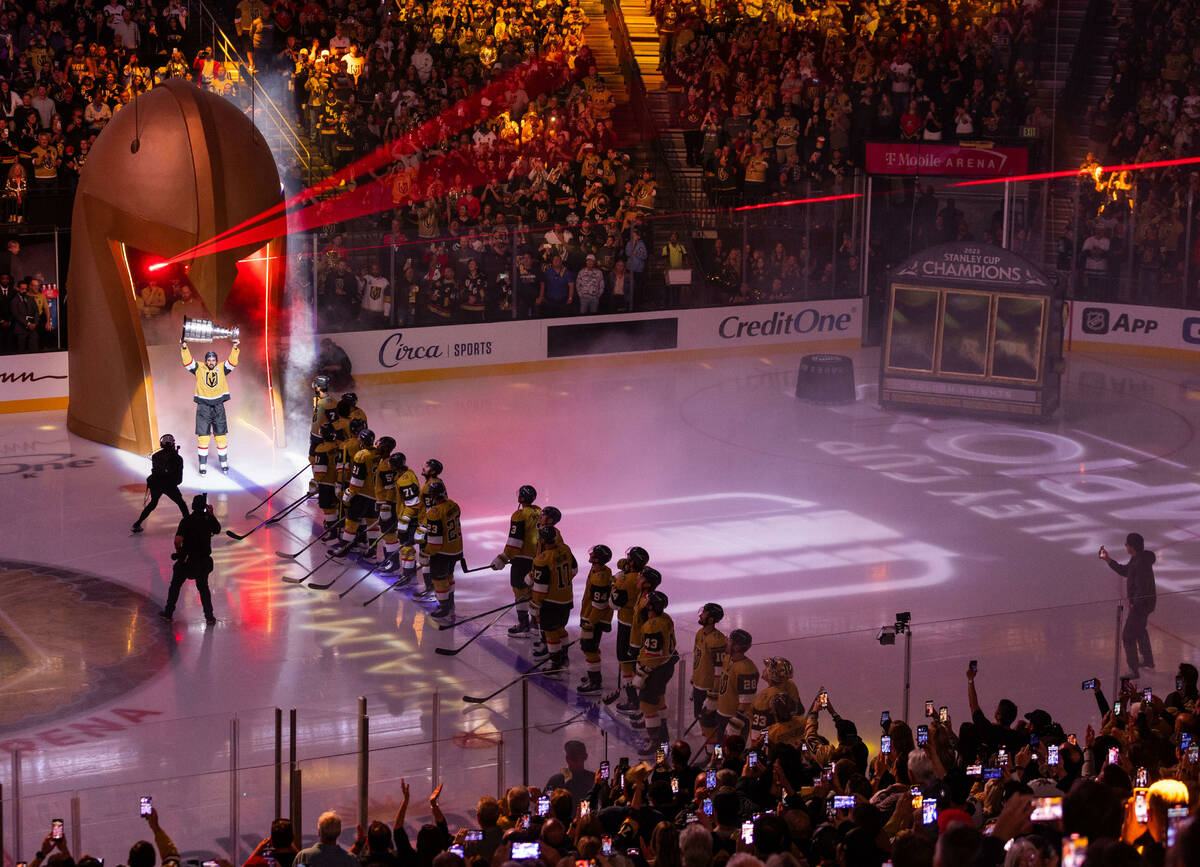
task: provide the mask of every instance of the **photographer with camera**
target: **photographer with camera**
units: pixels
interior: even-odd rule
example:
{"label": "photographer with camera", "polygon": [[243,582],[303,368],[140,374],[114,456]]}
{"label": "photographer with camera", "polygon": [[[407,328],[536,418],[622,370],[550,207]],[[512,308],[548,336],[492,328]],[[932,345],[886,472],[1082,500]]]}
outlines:
{"label": "photographer with camera", "polygon": [[172,434],[165,434],[160,437],[160,449],[151,456],[152,470],[146,481],[150,499],[131,528],[132,533],[141,533],[143,529],[142,524],[157,506],[161,497],[165,495],[180,508],[182,517],[186,519],[189,514],[179,487],[182,481],[184,464]]}
{"label": "photographer with camera", "polygon": [[160,615],[164,620],[171,620],[180,592],[185,581],[194,579],[199,593],[207,625],[214,625],[216,621],[213,611],[208,579],[214,566],[211,554],[211,538],[220,532],[221,527],[205,494],[197,494],[192,501],[192,512],[179,523],[174,540],[175,552],[171,557],[175,562],[167,603]]}

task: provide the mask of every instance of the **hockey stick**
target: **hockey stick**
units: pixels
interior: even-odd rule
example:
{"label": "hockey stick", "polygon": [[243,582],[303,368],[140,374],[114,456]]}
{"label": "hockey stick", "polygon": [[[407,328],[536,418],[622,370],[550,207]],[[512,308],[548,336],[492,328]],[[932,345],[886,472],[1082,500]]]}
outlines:
{"label": "hockey stick", "polygon": [[467,567],[465,557],[460,555],[458,563],[459,562],[462,568],[462,573],[465,574],[481,571],[492,568],[490,564],[477,567],[473,569]]}
{"label": "hockey stick", "polygon": [[[540,671],[546,665],[551,661],[552,655],[545,658],[520,675],[486,696],[480,697],[467,695],[463,695],[463,702],[473,704],[483,704],[528,677]],[[564,651],[577,642],[573,640],[561,646]]]}
{"label": "hockey stick", "polygon": [[451,623],[437,625],[440,631],[451,629],[455,627],[487,616],[494,613],[508,610],[514,607],[518,603],[514,602],[485,611],[472,616],[457,620]]}
{"label": "hockey stick", "polygon": [[319,590],[323,590],[327,589],[355,566],[354,562],[347,565],[329,581],[324,583],[309,583],[307,586],[308,589]]}
{"label": "hockey stick", "polygon": [[276,515],[270,518],[264,520],[244,534],[238,534],[231,530],[226,530],[226,535],[235,540],[243,540],[256,531],[261,528],[268,525],[277,523],[292,511],[310,499],[314,495],[306,493],[303,497],[288,506]]}
{"label": "hockey stick", "polygon": [[249,517],[274,496],[298,477],[304,472],[311,469],[312,464],[307,464],[276,489],[270,493],[266,497],[245,513],[245,517]]}
{"label": "hockey stick", "polygon": [[386,587],[374,596],[363,603],[364,608],[384,595],[390,590],[398,588],[412,581],[414,576],[406,576],[402,575],[399,579]]}
{"label": "hockey stick", "polygon": [[547,734],[553,734],[565,728],[580,718],[597,710],[603,705],[610,704],[618,698],[621,690],[617,689],[602,698],[587,704],[586,706],[566,720],[552,727],[548,728],[544,726],[534,726],[540,731]]}
{"label": "hockey stick", "polygon": [[447,648],[439,647],[435,648],[435,653],[445,656],[455,656],[479,638],[491,627],[503,617],[507,610],[507,605],[504,609],[500,609],[488,623],[473,636],[457,648]]}
{"label": "hockey stick", "polygon": [[277,556],[284,559],[293,560],[297,558],[311,547],[324,539],[329,529],[323,525],[321,530],[314,538],[298,551],[292,554],[278,551],[275,552]]}
{"label": "hockey stick", "polygon": [[[351,563],[331,580],[325,583],[314,583],[310,582],[307,586],[311,589],[318,590],[323,590],[327,589],[357,564]],[[364,553],[372,552],[382,539],[382,535],[369,545]],[[369,575],[376,571],[379,567],[383,565],[383,561],[373,565],[367,573]],[[368,577],[364,574],[363,578]]]}
{"label": "hockey stick", "polygon": [[[347,595],[368,577],[376,572],[379,567],[377,566],[367,572],[351,585],[351,586],[337,595],[339,599],[343,598]],[[404,579],[402,574],[399,580],[403,581]],[[372,601],[378,597],[373,597]],[[396,586],[395,584],[390,586]],[[387,589],[391,589],[390,587],[385,589]],[[383,565],[382,563],[378,565]],[[409,580],[411,580],[410,576]]]}
{"label": "hockey stick", "polygon": [[[330,554],[326,556],[327,557],[299,578],[291,578],[287,576],[283,576],[281,580],[286,583],[293,584],[301,584],[321,568],[336,558],[337,554]],[[377,521],[367,528],[368,532],[378,526]]]}

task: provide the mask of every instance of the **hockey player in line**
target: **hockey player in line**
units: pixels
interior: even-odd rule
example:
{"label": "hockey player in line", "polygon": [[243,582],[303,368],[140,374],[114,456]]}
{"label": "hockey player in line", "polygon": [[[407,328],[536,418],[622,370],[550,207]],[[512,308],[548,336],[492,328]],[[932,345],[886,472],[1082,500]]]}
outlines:
{"label": "hockey player in line", "polygon": [[659,745],[669,741],[665,699],[666,689],[678,661],[673,621],[666,612],[669,597],[657,590],[650,590],[645,594],[643,619],[640,629],[641,642],[638,654],[634,684],[638,691],[638,700],[645,728],[645,738],[640,745],[639,752],[643,755],[653,754]]}
{"label": "hockey player in line", "polygon": [[635,607],[638,601],[640,577],[649,560],[649,553],[639,545],[628,549],[625,557],[618,561],[618,572],[613,582],[611,599],[613,607],[617,613],[616,657],[620,668],[620,688],[625,696],[617,706],[617,710],[634,711],[637,707],[636,692],[633,685],[634,671],[638,650],[631,642]]}
{"label": "hockey player in line", "polygon": [[[415,474],[406,462],[406,454],[394,451],[388,458],[391,474],[391,488],[387,495],[386,509],[381,505],[381,528],[383,532],[384,562],[380,569],[381,572],[394,572],[398,567],[401,559],[400,550],[402,546],[411,551],[410,542],[416,530],[416,522],[420,499],[420,486]],[[389,518],[383,520],[385,513]]]}
{"label": "hockey player in line", "polygon": [[637,662],[643,643],[643,626],[652,615],[647,606],[649,595],[660,587],[662,580],[661,572],[648,565],[640,571],[636,591],[637,595],[633,608],[629,638],[629,653],[632,658],[633,678],[630,682],[632,693],[616,705],[616,709],[630,716],[631,726],[636,729],[641,728],[645,725],[638,697],[640,689],[636,681]]}
{"label": "hockey player in line", "polygon": [[526,638],[532,635],[529,610],[530,591],[528,577],[532,568],[533,560],[538,551],[538,521],[542,511],[535,503],[537,492],[533,486],[527,484],[520,487],[517,494],[517,508],[511,515],[508,535],[504,549],[491,563],[492,570],[499,570],[509,565],[510,586],[516,603],[515,608],[518,622],[508,629],[508,635],[517,638]]}
{"label": "hockey player in line", "polygon": [[338,482],[337,468],[342,447],[338,439],[338,433],[333,424],[327,422],[320,427],[321,442],[312,450],[311,463],[313,476],[312,483],[315,488],[318,505],[324,515],[324,532],[335,530],[338,520],[339,496],[337,492]]}
{"label": "hockey player in line", "polygon": [[341,500],[347,510],[339,544],[330,550],[331,555],[341,557],[349,553],[356,541],[360,523],[369,522],[371,526],[368,530],[368,544],[373,543],[381,536],[376,518],[378,514],[377,498],[378,466],[381,459],[386,460],[396,443],[391,437],[382,437],[377,448],[374,433],[368,428],[362,430],[359,436],[360,448],[354,454],[349,482]]}
{"label": "hockey player in line", "polygon": [[787,695],[798,705],[800,700],[798,688],[793,680],[794,669],[789,660],[781,657],[770,657],[763,660],[761,680],[766,682],[766,686],[757,693],[751,707],[751,736],[749,743],[753,746],[759,746],[775,722],[773,699],[779,695]]}
{"label": "hockey player in line", "polygon": [[716,603],[706,603],[698,613],[699,629],[694,638],[693,666],[691,679],[692,689],[693,714],[696,719],[702,715],[705,702],[709,699],[716,701],[728,637],[715,626],[724,618],[723,607]]}
{"label": "hockey player in line", "polygon": [[705,738],[705,749],[710,750],[712,745],[721,743],[727,736],[734,735],[745,738],[749,733],[749,720],[753,701],[757,692],[759,675],[757,667],[745,654],[753,644],[750,633],[742,629],[735,629],[729,635],[724,662],[715,697],[706,699],[700,722]]}
{"label": "hockey player in line", "polygon": [[419,492],[420,504],[418,508],[418,525],[412,540],[420,546],[419,563],[423,580],[423,588],[415,592],[416,596],[427,597],[435,592],[430,570],[430,560],[426,542],[427,514],[433,503],[431,488],[435,482],[441,482],[444,491],[445,487],[441,477],[443,466],[440,460],[431,458],[426,461],[422,468],[421,475],[425,480]]}
{"label": "hockey player in line", "polygon": [[533,560],[531,575],[532,581],[531,607],[541,633],[541,640],[533,647],[533,656],[538,657],[551,656],[547,671],[564,670],[568,665],[568,654],[563,645],[567,635],[567,626],[574,601],[572,582],[578,570],[578,564],[570,548],[561,540],[555,527],[550,524],[538,528],[539,539],[545,547]]}
{"label": "hockey player in line", "polygon": [[329,392],[329,377],[322,375],[318,375],[312,380],[313,400],[312,426],[310,432],[310,446],[309,455],[311,459],[319,445],[325,441],[321,433],[321,427],[329,420],[328,415],[331,411],[336,411],[337,401]]}
{"label": "hockey player in line", "polygon": [[455,611],[454,594],[454,570],[463,553],[463,544],[460,509],[457,503],[448,498],[444,483],[439,479],[434,479],[426,486],[431,503],[425,514],[424,537],[425,541],[422,546],[422,555],[428,558],[430,577],[438,604],[431,616],[437,619],[453,619]]}
{"label": "hockey player in line", "polygon": [[579,694],[593,694],[603,691],[600,644],[603,634],[611,630],[613,611],[611,597],[613,574],[607,563],[612,559],[612,551],[607,545],[595,545],[589,551],[590,571],[588,575],[581,607],[579,645],[586,661],[586,671],[577,688]]}

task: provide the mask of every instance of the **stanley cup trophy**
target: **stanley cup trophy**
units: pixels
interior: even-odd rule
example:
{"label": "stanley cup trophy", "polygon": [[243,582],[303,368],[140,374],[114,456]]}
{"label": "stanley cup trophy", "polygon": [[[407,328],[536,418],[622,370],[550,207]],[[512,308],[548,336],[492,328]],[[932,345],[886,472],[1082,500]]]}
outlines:
{"label": "stanley cup trophy", "polygon": [[238,327],[224,328],[216,325],[210,320],[192,318],[184,316],[181,338],[181,342],[212,342],[219,339],[228,339],[236,341],[240,339]]}

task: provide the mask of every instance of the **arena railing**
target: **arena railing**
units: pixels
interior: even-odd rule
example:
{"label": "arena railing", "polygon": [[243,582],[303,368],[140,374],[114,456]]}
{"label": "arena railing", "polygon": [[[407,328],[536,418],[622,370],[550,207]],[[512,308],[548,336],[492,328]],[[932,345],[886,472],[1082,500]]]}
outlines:
{"label": "arena railing", "polygon": [[[530,676],[483,704],[465,704],[462,695],[487,696],[504,683],[484,670],[513,652],[504,643],[461,656],[453,669],[437,673],[415,660],[403,670],[422,673],[411,688],[391,685],[398,673],[379,675],[381,690],[358,699],[321,699],[341,707],[260,708],[136,726],[79,745],[14,749],[0,766],[0,833],[14,860],[27,860],[56,817],[65,819],[71,852],[120,860],[133,841],[150,836],[136,813],[140,796],[151,795],[162,825],[189,859],[227,858],[238,864],[250,853],[278,814],[293,817],[306,845],[314,840],[316,815],[337,808],[347,829],[366,820],[392,821],[400,801],[402,778],[413,793],[408,825],[412,832],[428,817],[428,794],[440,783],[446,784],[441,803],[453,828],[474,826],[473,808],[480,795],[498,795],[512,785],[541,785],[562,766],[562,743],[580,739],[589,749],[588,767],[626,757],[637,763],[637,734],[596,696],[577,696],[571,687],[581,671],[576,649],[568,678]],[[1096,572],[1090,601],[1015,609],[1006,605],[1004,563],[988,564],[914,541],[881,546],[879,576],[910,584],[911,633],[885,645],[879,639],[899,613],[874,601],[868,587],[859,589],[863,603],[855,614],[831,618],[821,614],[821,596],[846,591],[845,583],[827,587],[804,571],[791,578],[795,599],[785,608],[787,639],[757,635],[749,655],[761,667],[768,656],[790,660],[803,705],[808,706],[823,687],[840,716],[854,722],[873,756],[878,751],[880,711],[916,725],[924,721],[924,702],[947,707],[953,727],[969,718],[964,674],[969,660],[979,660],[977,686],[985,714],[1003,697],[1016,700],[1021,714],[1046,709],[1070,734],[1100,723],[1094,695],[1079,688],[1082,681],[1096,676],[1111,703],[1121,667],[1119,579],[1091,557],[1080,554],[1080,569]],[[1199,594],[1182,561],[1163,574],[1150,632],[1159,666],[1138,681],[1162,698],[1174,689],[1175,663],[1189,657]],[[940,618],[941,598],[954,591],[956,574],[967,569],[995,568],[997,592],[978,597],[979,615],[966,618]],[[681,635],[680,658],[666,697],[671,738],[678,738],[691,722],[689,618],[674,614]],[[410,658],[395,636],[379,636],[399,660]],[[854,553],[833,541],[819,545],[828,556]],[[821,716],[821,733],[834,742],[838,738],[828,717]],[[722,626],[728,631],[742,619],[732,606]],[[606,672],[612,669],[611,646],[605,646]],[[914,563],[927,560],[924,576]],[[410,651],[425,653],[415,639]]]}
{"label": "arena railing", "polygon": [[[1185,182],[1191,166],[1177,168],[1175,199],[1153,208],[1129,200],[1137,188],[1121,189],[1131,181],[1102,174],[1099,190],[1089,175],[1053,182],[1070,193],[1070,223],[1084,231],[1043,238],[1052,228],[1045,210],[1047,181],[955,187],[953,178],[909,178],[853,175],[839,184],[805,182],[791,190],[775,192],[762,203],[772,206],[748,211],[734,208],[753,201],[740,194],[731,201],[719,200],[721,219],[715,228],[689,237],[691,286],[667,288],[661,251],[671,224],[653,217],[647,220],[648,276],[635,287],[634,312],[719,306],[730,303],[740,284],[752,284],[751,302],[862,297],[869,306],[867,344],[878,343],[876,330],[892,269],[912,254],[950,238],[934,230],[928,215],[952,209],[963,217],[966,239],[1004,245],[1042,267],[1066,299],[1190,309],[1200,305],[1196,259],[1190,254],[1197,241],[1200,186]],[[421,275],[427,243],[407,228],[400,245],[385,243],[387,215],[356,219],[338,227],[343,233],[294,235],[289,244],[289,290],[319,303],[326,264],[338,247],[359,275],[377,261],[392,286],[399,284],[406,259],[413,258]],[[42,273],[47,282],[65,287],[71,238],[68,229],[12,223],[9,236],[27,255],[14,256],[14,279]],[[769,280],[757,280],[751,256],[744,255],[732,272],[716,256],[719,242],[724,255],[749,248],[769,256],[776,246],[809,266],[785,282],[783,297],[771,296]],[[1099,225],[1109,227],[1109,248],[1103,272],[1091,272],[1083,244]],[[393,304],[392,328],[451,324],[467,318],[412,320],[402,304]],[[333,322],[320,315],[316,324],[321,333],[362,330],[357,311]],[[934,205],[924,211],[912,192],[928,185],[934,188]],[[514,272],[518,248],[512,235],[505,253],[505,271]],[[67,348],[67,328],[54,330],[49,349]],[[64,322],[70,306],[61,291],[57,306]],[[1165,225],[1169,234],[1148,235],[1147,226]],[[840,193],[855,199],[811,201]],[[510,309],[488,319],[513,318]],[[530,237],[551,227],[530,227]]]}

